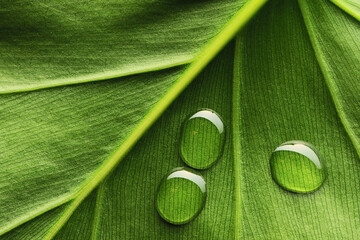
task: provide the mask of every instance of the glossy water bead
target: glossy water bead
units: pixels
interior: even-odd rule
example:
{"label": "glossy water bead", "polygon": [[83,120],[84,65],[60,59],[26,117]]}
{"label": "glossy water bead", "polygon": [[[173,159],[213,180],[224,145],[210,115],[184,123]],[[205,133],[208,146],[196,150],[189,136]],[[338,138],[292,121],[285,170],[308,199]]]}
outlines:
{"label": "glossy water bead", "polygon": [[221,157],[223,150],[225,139],[225,127],[223,122],[219,115],[215,111],[208,109],[203,109],[190,116],[183,124],[180,145],[180,154],[184,162],[190,167],[198,169],[205,169],[211,166]]}
{"label": "glossy water bead", "polygon": [[156,208],[160,216],[167,222],[178,225],[187,223],[196,218],[205,205],[206,195],[206,183],[202,176],[193,170],[185,168],[176,168],[169,172],[161,182],[156,197]]}
{"label": "glossy water bead", "polygon": [[312,145],[306,142],[300,141],[290,141],[282,144],[273,151],[270,160],[271,174],[275,182],[283,188],[289,191],[299,193],[307,193],[315,191],[322,185],[326,178],[326,171],[323,158],[317,149]]}

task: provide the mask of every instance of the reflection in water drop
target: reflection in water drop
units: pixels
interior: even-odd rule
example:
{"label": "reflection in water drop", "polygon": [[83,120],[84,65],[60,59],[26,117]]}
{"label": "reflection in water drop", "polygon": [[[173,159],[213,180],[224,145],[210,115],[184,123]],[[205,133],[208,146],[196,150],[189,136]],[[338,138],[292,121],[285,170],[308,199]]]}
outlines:
{"label": "reflection in water drop", "polygon": [[223,122],[217,113],[211,110],[204,109],[197,112],[187,119],[183,124],[180,145],[180,154],[184,162],[191,167],[198,169],[206,169],[213,165],[221,156],[225,140],[225,130]]}
{"label": "reflection in water drop", "polygon": [[205,205],[206,193],[206,183],[202,176],[190,169],[184,168],[174,168],[162,181],[158,189],[156,200],[156,208],[160,216],[167,222],[178,225],[187,223],[194,219],[201,211]]}
{"label": "reflection in water drop", "polygon": [[280,185],[283,188],[290,191],[298,193],[308,193],[317,190],[323,183],[326,177],[326,171],[323,159],[317,149],[310,144],[302,141],[290,141],[284,143],[275,149],[270,158],[270,164],[272,177],[276,183]]}

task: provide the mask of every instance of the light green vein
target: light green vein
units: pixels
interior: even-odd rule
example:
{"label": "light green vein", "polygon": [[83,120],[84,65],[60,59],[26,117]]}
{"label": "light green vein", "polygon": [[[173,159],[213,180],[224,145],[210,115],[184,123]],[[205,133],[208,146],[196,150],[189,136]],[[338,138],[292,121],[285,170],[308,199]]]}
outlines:
{"label": "light green vein", "polygon": [[[331,2],[332,2],[340,8],[344,10],[347,13],[355,18],[359,21],[360,21],[360,5],[359,3],[355,3],[351,1],[343,0],[331,0]],[[354,10],[357,9],[358,11]]]}
{"label": "light green vein", "polygon": [[65,79],[59,79],[55,82],[40,84],[34,87],[27,87],[25,86],[21,88],[10,90],[0,89],[0,94],[7,94],[12,93],[23,92],[34,91],[42,89],[51,88],[68,85],[73,85],[83,83],[100,81],[129,76],[132,75],[144,73],[158,71],[170,68],[187,64],[191,63],[195,59],[189,59],[169,64],[166,64],[154,67],[131,71],[124,72],[114,71],[108,71],[105,73],[87,75],[76,78],[74,78],[70,81],[65,81]]}
{"label": "light green vein", "polygon": [[207,44],[200,52],[201,53],[188,68],[175,84],[173,85],[165,95],[149,112],[119,148],[114,152],[110,158],[106,160],[92,176],[77,195],[71,204],[64,212],[63,216],[57,221],[44,238],[45,239],[52,239],[61,228],[67,221],[76,209],[81,203],[124,157],[141,137],[160,116],[165,110],[204,68],[217,54],[235,35],[258,11],[268,0],[249,0],[231,19],[225,26],[222,31]]}
{"label": "light green vein", "polygon": [[94,240],[97,238],[97,232],[98,226],[100,219],[102,204],[102,200],[104,185],[104,181],[103,181],[98,188],[97,192],[96,203],[95,211],[94,216],[92,227],[91,239]]}
{"label": "light green vein", "polygon": [[233,76],[232,111],[232,127],[233,133],[232,133],[234,157],[234,173],[235,211],[235,239],[240,239],[241,225],[241,191],[240,193],[241,185],[240,177],[241,175],[241,165],[240,161],[241,157],[240,128],[240,121],[241,115],[239,110],[240,108],[240,54],[241,51],[240,46],[240,40],[237,36],[235,45],[234,62]]}

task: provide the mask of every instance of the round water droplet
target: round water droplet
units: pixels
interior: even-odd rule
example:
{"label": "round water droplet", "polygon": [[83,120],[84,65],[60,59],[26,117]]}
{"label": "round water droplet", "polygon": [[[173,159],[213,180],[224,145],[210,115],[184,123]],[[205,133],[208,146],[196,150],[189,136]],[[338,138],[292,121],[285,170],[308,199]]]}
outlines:
{"label": "round water droplet", "polygon": [[298,193],[307,193],[312,192],[321,187],[326,177],[326,170],[322,156],[314,146],[308,143],[301,141],[290,141],[284,143],[275,149],[271,156],[270,163],[272,177],[276,183],[286,190]]}
{"label": "round water droplet", "polygon": [[166,175],[166,176],[162,181],[158,189],[156,200],[156,207],[159,214],[163,219],[170,223],[178,225],[187,223],[196,218],[205,205],[206,193],[206,183],[202,176],[191,169],[183,168],[176,168]]}
{"label": "round water droplet", "polygon": [[211,110],[205,109],[197,112],[187,119],[183,124],[180,145],[180,154],[184,162],[192,168],[201,169],[206,169],[213,165],[221,156],[225,140],[225,128],[222,120],[217,113]]}

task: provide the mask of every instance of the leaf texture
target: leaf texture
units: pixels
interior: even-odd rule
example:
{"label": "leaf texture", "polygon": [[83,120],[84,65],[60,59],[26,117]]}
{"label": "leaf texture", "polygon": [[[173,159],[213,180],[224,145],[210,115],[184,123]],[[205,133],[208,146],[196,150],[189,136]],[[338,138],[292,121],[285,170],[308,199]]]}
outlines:
{"label": "leaf texture", "polygon": [[[236,38],[205,69],[161,116],[120,163],[94,191],[83,200],[81,192],[115,152],[157,107],[160,101],[165,101],[168,93],[184,79],[189,83],[233,33],[219,32],[219,42],[211,52],[211,48],[202,48],[221,28],[244,2],[220,1],[151,1],[102,4],[98,2],[86,3],[58,3],[18,1],[11,5],[4,1],[5,16],[17,10],[24,15],[24,6],[38,14],[28,21],[23,17],[12,23],[0,23],[0,31],[8,33],[25,32],[24,41],[20,41],[20,35],[8,34],[0,44],[13,51],[21,49],[30,51],[27,57],[22,58],[12,53],[0,55],[0,64],[12,62],[32,67],[38,64],[29,57],[38,50],[43,59],[32,75],[26,76],[26,66],[17,73],[8,67],[0,73],[0,80],[10,79],[10,84],[4,83],[4,92],[21,91],[105,79],[115,76],[134,75],[111,80],[19,93],[0,95],[3,117],[0,123],[3,138],[0,142],[6,151],[1,152],[0,189],[0,228],[5,234],[0,239],[129,239],[355,239],[360,235],[359,228],[360,135],[359,76],[359,22],[328,1],[290,1],[276,0],[270,2]],[[158,184],[169,170],[183,165],[178,152],[181,125],[188,115],[202,108],[211,108],[223,117],[226,128],[226,142],[223,156],[215,166],[201,172],[207,182],[208,192],[205,208],[195,220],[183,226],[174,226],[163,221],[156,212],[154,201]],[[288,140],[303,140],[314,144],[323,155],[327,166],[328,177],[322,188],[311,194],[291,194],[279,188],[271,178],[268,158],[277,146]],[[45,34],[59,24],[64,27],[56,30],[52,40],[40,38],[31,27]],[[52,73],[43,67],[46,62],[60,71]],[[44,26],[31,25],[43,23],[46,19],[57,19]],[[70,56],[66,61],[55,54],[58,50],[65,56]],[[77,70],[76,52],[83,68]],[[59,49],[53,48],[53,43],[57,38]],[[251,17],[245,10],[239,16]],[[35,35],[38,44],[30,43]],[[126,25],[125,16],[133,25]],[[89,39],[80,39],[84,35],[89,34]],[[20,25],[25,20],[30,26]],[[71,44],[75,49],[64,49]],[[113,24],[120,16],[125,18]],[[88,61],[84,56],[91,52]],[[176,9],[170,15],[169,8]],[[62,70],[62,64],[70,64]]]}
{"label": "leaf texture", "polygon": [[[354,19],[346,14],[342,14],[340,10],[325,2],[299,1],[303,14],[304,18],[317,58],[331,94],[340,117],[360,157],[360,116],[359,112],[360,106],[360,57],[360,24]],[[317,9],[316,14],[314,9]]]}
{"label": "leaf texture", "polygon": [[57,1],[41,0],[37,1],[25,0],[10,1],[5,0],[0,2],[0,92],[11,92],[22,91],[105,79],[166,68],[192,61],[197,55],[200,48],[209,41],[238,10],[247,1],[241,0],[189,1],[165,1],[161,0],[139,1],[85,1],[81,0],[71,1]]}
{"label": "leaf texture", "polygon": [[99,83],[90,83],[76,86],[55,88],[25,93],[8,94],[0,97],[2,112],[6,112],[1,119],[1,138],[0,143],[6,151],[1,151],[0,196],[1,205],[0,224],[2,232],[32,218],[40,213],[53,208],[73,198],[91,176],[117,147],[129,134],[154,104],[163,96],[165,92],[181,74],[182,69],[177,68]]}
{"label": "leaf texture", "polygon": [[[234,137],[240,148],[235,158],[238,166],[240,200],[241,218],[238,229],[239,239],[356,239],[360,233],[358,228],[360,207],[359,201],[360,159],[338,116],[335,106],[327,87],[325,80],[314,53],[300,10],[295,1],[272,1],[238,37],[235,66],[235,74],[238,84],[234,93],[234,102],[238,104],[234,111],[239,115],[234,121]],[[290,140],[301,140],[312,143],[322,154],[327,165],[328,177],[321,189],[311,194],[295,194],[284,191],[271,178],[269,162],[272,151],[281,144]],[[354,43],[348,39],[349,45]],[[343,84],[351,84],[350,80]],[[317,13],[317,19],[322,17]]]}
{"label": "leaf texture", "polygon": [[[3,143],[10,146],[12,139],[23,137],[27,140],[21,147],[31,150],[27,159],[17,160],[8,168],[3,169],[4,174],[12,175],[12,182],[4,182],[2,187],[4,203],[2,207],[11,210],[0,217],[2,233],[6,232],[20,224],[30,220],[38,215],[72,199],[74,199],[51,228],[46,238],[51,238],[66,222],[70,215],[93,189],[109,172],[165,108],[233,35],[237,29],[244,25],[265,1],[261,0],[253,0],[247,6],[240,10],[223,30],[225,36],[216,37],[203,54],[183,73],[186,66],[180,67],[109,81],[103,84],[89,83],[72,87],[52,88],[40,91],[4,95],[3,99],[10,104],[4,104],[4,110],[13,107],[13,114],[4,119],[5,124],[9,124],[10,134]],[[18,117],[26,119],[31,122],[23,121],[24,126],[15,124]],[[12,160],[10,150],[5,158],[4,167]],[[21,196],[19,190],[24,183],[29,187]],[[56,95],[56,99],[44,104],[45,99],[49,99]],[[24,102],[38,107],[29,108]],[[28,132],[28,123],[33,131]],[[115,124],[120,129],[110,128]],[[16,145],[12,151],[19,151]],[[96,101],[104,97],[105,101]],[[174,84],[175,79],[181,79]],[[17,129],[12,131],[11,126]],[[69,109],[74,114],[68,113]],[[137,99],[142,98],[142,102]]]}

